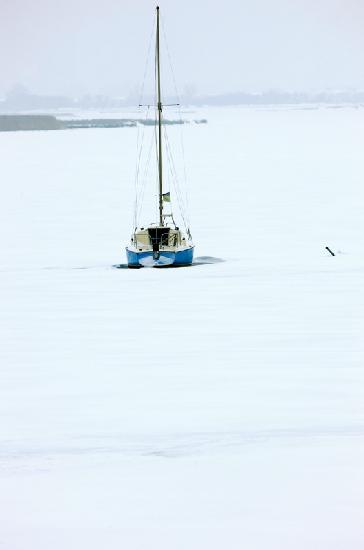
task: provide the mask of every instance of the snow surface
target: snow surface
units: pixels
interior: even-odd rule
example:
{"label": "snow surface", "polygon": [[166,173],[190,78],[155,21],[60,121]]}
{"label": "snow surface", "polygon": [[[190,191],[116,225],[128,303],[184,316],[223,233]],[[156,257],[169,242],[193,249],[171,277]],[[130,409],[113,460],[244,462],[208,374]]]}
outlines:
{"label": "snow surface", "polygon": [[[364,545],[363,439],[364,215],[364,109],[206,109],[190,113],[191,119],[206,117],[209,124],[184,126],[192,225],[198,263],[190,268],[129,270],[112,267],[125,261],[124,248],[130,236],[134,187],[136,128],[0,133],[1,198],[0,347],[0,548],[7,550],[202,550],[361,550]],[[326,244],[338,254],[332,258],[325,249]]]}

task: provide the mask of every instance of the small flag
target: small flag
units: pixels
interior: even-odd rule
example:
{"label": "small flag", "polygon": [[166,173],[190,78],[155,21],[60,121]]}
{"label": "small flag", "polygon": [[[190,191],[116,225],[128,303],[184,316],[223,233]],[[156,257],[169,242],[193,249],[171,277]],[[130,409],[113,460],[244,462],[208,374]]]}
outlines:
{"label": "small flag", "polygon": [[164,202],[170,202],[170,192],[169,192],[162,194],[162,198]]}

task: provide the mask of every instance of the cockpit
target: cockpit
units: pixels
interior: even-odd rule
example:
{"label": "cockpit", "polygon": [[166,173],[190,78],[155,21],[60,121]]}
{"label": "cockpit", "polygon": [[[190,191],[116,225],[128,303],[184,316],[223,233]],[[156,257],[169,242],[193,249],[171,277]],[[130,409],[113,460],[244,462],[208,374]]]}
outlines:
{"label": "cockpit", "polygon": [[158,251],[164,248],[174,248],[184,242],[184,240],[178,227],[173,228],[169,227],[153,226],[146,228],[142,227],[136,230],[133,236],[132,241],[134,245],[139,251],[151,249],[154,251]]}

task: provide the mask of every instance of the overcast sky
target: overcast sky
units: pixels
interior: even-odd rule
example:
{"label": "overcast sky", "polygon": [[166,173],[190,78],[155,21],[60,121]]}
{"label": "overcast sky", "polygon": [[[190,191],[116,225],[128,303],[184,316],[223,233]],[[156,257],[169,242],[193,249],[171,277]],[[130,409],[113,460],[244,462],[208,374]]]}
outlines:
{"label": "overcast sky", "polygon": [[[160,0],[160,6],[177,83],[180,93],[187,86],[201,94],[234,91],[256,91],[268,89],[312,90],[331,88],[364,88],[364,0],[226,0],[221,2],[208,0]],[[149,42],[154,22],[156,1],[145,0],[0,0],[1,9],[0,26],[0,94],[2,95],[17,82],[37,93],[78,95],[88,93],[124,96],[141,85]],[[164,69],[167,74],[167,59],[165,55]]]}

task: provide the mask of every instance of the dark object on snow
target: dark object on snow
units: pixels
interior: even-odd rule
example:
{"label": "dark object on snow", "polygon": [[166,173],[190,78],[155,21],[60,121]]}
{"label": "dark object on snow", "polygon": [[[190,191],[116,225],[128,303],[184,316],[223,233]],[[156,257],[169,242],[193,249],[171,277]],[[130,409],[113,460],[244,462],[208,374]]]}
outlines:
{"label": "dark object on snow", "polygon": [[327,246],[326,245],[325,249],[328,250],[329,253],[333,256],[335,256],[335,253]]}
{"label": "dark object on snow", "polygon": [[[73,129],[104,128],[115,128],[134,127],[138,124],[155,126],[157,124],[155,120],[147,119],[105,119],[101,118],[97,119],[81,119],[59,120],[54,115],[0,115],[0,131],[21,131],[50,130]],[[164,119],[162,123],[166,125],[186,124],[190,121],[182,120],[172,120]]]}
{"label": "dark object on snow", "polygon": [[0,131],[23,131],[46,130],[58,130],[63,128],[63,123],[55,118],[57,117],[49,115],[0,115]]}
{"label": "dark object on snow", "polygon": [[100,128],[112,128],[135,127],[137,121],[129,119],[99,119],[84,119],[64,120],[63,124],[66,129],[77,129]]}

